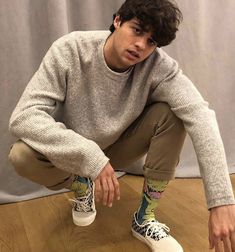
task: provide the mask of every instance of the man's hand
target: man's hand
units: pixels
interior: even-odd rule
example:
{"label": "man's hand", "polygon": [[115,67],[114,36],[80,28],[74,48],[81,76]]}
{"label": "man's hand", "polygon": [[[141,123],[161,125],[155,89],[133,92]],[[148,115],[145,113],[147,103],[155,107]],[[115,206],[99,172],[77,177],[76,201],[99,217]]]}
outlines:
{"label": "man's hand", "polygon": [[120,198],[120,194],[119,183],[115,175],[114,169],[112,167],[110,163],[107,163],[107,164],[103,169],[99,175],[95,180],[95,198],[97,202],[102,201],[104,206],[112,207],[113,202],[115,197],[118,201]]}
{"label": "man's hand", "polygon": [[210,249],[215,249],[215,252],[235,252],[235,205],[225,205],[227,206],[222,206],[216,207],[211,209],[210,214],[208,226],[209,228],[209,235]]}

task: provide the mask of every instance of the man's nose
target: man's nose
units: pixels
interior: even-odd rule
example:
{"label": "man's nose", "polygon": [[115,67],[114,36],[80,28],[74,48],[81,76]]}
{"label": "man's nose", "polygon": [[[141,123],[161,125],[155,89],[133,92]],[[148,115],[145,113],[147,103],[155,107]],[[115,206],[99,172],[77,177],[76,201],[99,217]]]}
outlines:
{"label": "man's nose", "polygon": [[146,39],[145,37],[140,37],[136,40],[135,45],[139,50],[144,50],[145,49],[147,44]]}

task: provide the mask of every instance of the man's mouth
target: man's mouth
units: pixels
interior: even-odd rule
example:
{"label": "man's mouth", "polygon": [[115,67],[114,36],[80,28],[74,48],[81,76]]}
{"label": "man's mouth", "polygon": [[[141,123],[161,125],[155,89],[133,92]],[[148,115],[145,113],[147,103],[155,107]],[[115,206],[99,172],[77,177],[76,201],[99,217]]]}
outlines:
{"label": "man's mouth", "polygon": [[136,52],[131,50],[127,50],[129,54],[130,54],[134,57],[139,59],[140,57],[139,53]]}

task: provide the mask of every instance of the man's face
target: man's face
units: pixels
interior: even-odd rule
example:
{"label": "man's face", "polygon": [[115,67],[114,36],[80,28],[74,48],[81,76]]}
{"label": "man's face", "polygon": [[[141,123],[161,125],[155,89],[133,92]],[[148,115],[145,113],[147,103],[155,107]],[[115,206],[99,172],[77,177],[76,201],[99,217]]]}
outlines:
{"label": "man's face", "polygon": [[153,40],[151,32],[146,32],[141,28],[137,19],[132,19],[121,24],[119,17],[117,16],[114,21],[115,30],[113,34],[111,52],[112,52],[112,56],[114,60],[114,66],[117,69],[123,70],[140,62],[146,59],[156,48],[156,42]]}

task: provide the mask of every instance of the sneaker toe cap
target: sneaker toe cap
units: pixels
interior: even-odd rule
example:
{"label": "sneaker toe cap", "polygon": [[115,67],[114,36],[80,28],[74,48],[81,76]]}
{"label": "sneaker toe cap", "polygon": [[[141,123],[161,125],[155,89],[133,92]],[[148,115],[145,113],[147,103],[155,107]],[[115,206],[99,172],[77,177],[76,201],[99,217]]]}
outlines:
{"label": "sneaker toe cap", "polygon": [[169,237],[166,237],[157,242],[152,243],[152,251],[155,252],[183,252],[183,248],[181,246],[172,236],[167,236]]}

